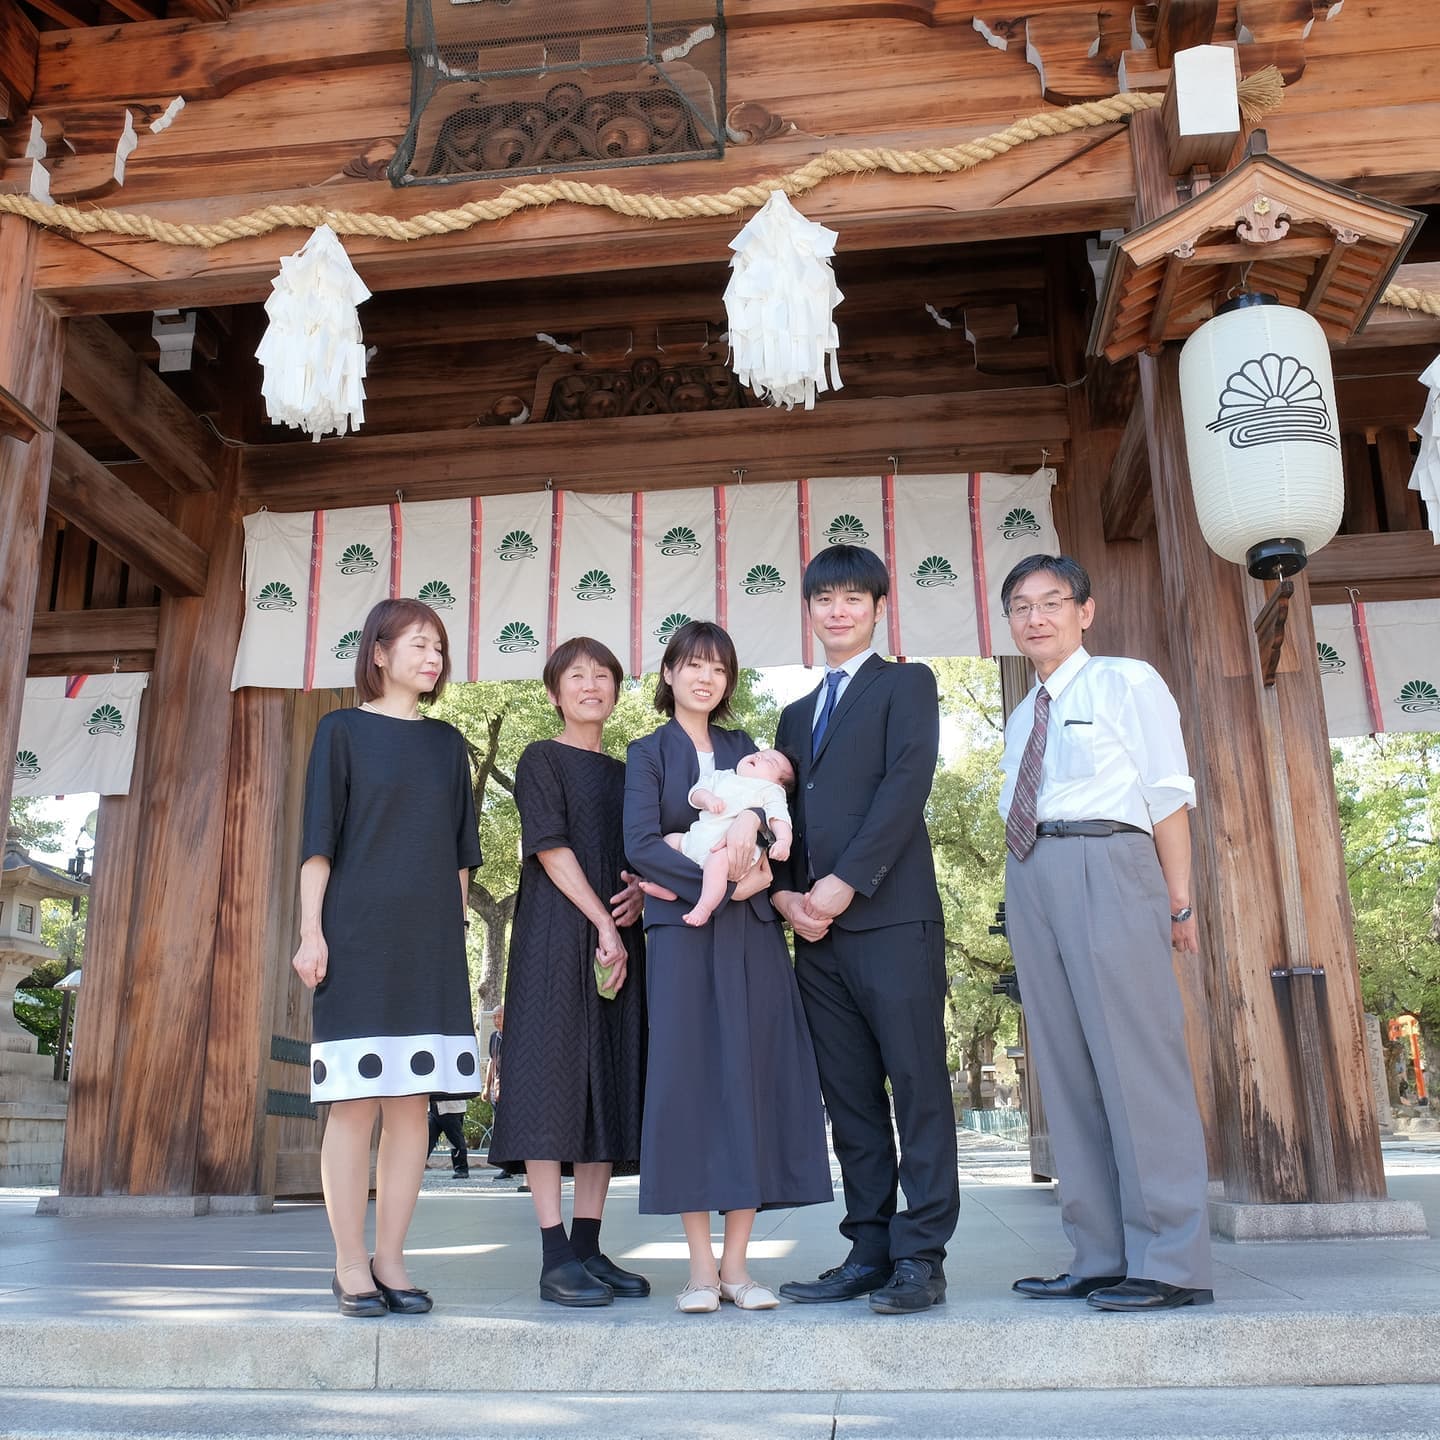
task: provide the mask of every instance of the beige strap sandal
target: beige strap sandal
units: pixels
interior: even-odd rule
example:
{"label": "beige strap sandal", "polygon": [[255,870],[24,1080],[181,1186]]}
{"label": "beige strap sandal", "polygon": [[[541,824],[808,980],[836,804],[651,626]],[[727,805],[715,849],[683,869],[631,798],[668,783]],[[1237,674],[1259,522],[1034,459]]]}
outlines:
{"label": "beige strap sandal", "polygon": [[689,1314],[717,1312],[720,1306],[721,1288],[717,1286],[706,1285],[698,1286],[688,1283],[676,1298],[675,1304],[678,1311]]}
{"label": "beige strap sandal", "polygon": [[737,1285],[731,1285],[721,1280],[719,1288],[720,1296],[742,1310],[767,1310],[777,1308],[779,1304],[777,1296],[765,1286],[753,1281],[747,1281]]}

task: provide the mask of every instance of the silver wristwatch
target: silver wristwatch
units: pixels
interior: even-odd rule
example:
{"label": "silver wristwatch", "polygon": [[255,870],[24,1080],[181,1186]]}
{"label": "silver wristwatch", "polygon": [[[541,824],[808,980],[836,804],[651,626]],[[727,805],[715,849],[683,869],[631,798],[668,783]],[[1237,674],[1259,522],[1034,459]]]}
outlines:
{"label": "silver wristwatch", "polygon": [[1176,912],[1173,912],[1170,917],[1173,923],[1182,923],[1191,919],[1194,912],[1192,906],[1186,905]]}

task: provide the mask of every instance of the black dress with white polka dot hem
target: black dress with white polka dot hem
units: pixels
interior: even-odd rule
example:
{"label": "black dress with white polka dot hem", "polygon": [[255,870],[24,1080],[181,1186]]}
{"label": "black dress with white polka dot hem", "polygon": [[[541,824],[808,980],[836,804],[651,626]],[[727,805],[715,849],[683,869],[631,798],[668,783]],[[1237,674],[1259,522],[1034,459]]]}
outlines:
{"label": "black dress with white polka dot hem", "polygon": [[333,865],[322,908],[322,930],[329,952],[327,976],[314,993],[310,1098],[318,1103],[410,1094],[475,1094],[480,1072],[464,946],[463,914],[457,872],[481,864],[467,753],[459,731],[439,720],[408,721],[356,708],[333,712],[319,722],[307,774],[302,859],[324,855]]}

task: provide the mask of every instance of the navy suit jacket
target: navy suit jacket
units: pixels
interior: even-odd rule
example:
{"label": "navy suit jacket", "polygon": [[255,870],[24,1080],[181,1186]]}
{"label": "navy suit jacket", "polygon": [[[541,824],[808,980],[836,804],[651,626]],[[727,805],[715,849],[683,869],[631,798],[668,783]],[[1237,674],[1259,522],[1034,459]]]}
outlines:
{"label": "navy suit jacket", "polygon": [[939,715],[937,687],[933,672],[922,663],[892,664],[873,654],[846,685],[816,752],[812,757],[812,724],[820,688],[784,709],[775,743],[799,759],[793,814],[794,838],[789,859],[776,867],[775,888],[806,892],[813,879],[835,873],[857,892],[850,906],[833,923],[839,930],[860,931],[914,921],[940,921],[942,916],[924,810],[933,782],[938,755]]}
{"label": "navy suit jacket", "polygon": [[[646,896],[643,921],[647,930],[654,925],[683,924],[683,915],[699,901],[703,870],[682,853],[664,844],[663,834],[687,831],[698,815],[687,798],[699,778],[699,761],[693,742],[673,718],[651,734],[628,745],[623,823],[625,848],[631,870],[677,893],[678,901],[665,901]],[[733,769],[738,761],[758,748],[746,733],[711,726],[709,731],[716,769]],[[775,915],[763,891],[746,901],[760,920],[773,922]]]}

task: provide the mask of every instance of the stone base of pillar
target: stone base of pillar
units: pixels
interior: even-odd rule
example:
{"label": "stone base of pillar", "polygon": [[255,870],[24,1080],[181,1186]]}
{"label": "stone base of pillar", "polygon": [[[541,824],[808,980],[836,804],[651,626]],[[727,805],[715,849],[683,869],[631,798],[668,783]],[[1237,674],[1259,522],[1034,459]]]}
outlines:
{"label": "stone base of pillar", "polygon": [[42,1197],[36,1205],[36,1215],[69,1218],[156,1217],[186,1217],[269,1213],[273,1209],[274,1197],[266,1195],[172,1196],[136,1195],[82,1196],[51,1195]]}
{"label": "stone base of pillar", "polygon": [[1328,1240],[1407,1237],[1428,1238],[1429,1233],[1422,1207],[1412,1202],[1387,1199],[1331,1203],[1255,1204],[1212,1199],[1209,1203],[1211,1232],[1218,1238],[1239,1242]]}

